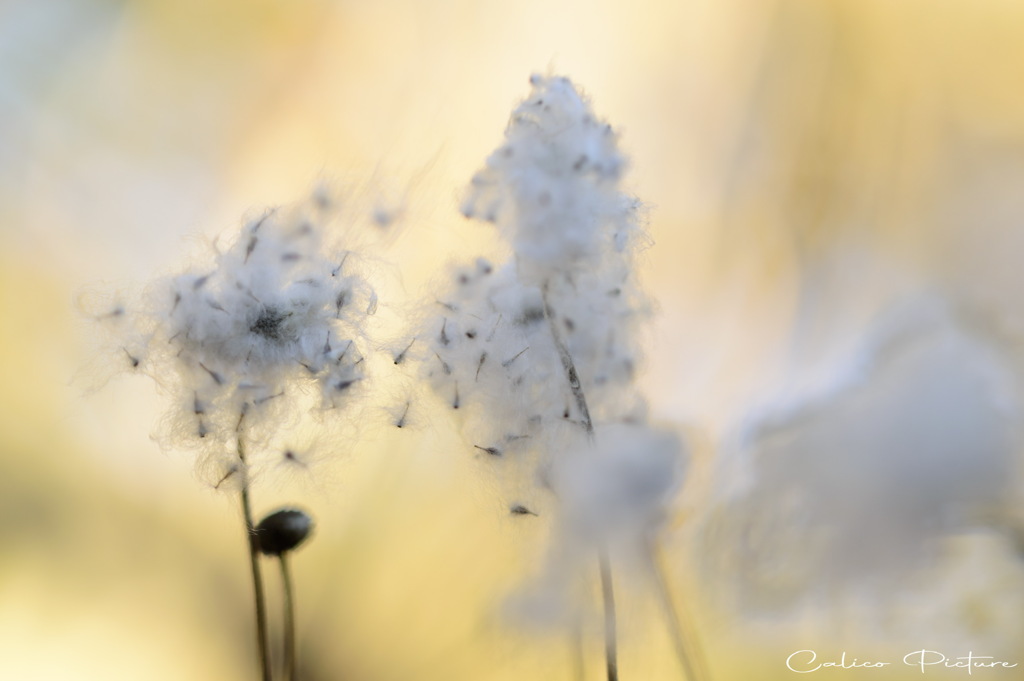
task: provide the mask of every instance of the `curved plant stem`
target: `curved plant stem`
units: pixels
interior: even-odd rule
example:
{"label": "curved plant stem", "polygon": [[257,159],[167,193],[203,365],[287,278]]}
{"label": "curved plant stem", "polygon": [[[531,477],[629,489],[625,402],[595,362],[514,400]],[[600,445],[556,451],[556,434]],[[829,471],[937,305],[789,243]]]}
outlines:
{"label": "curved plant stem", "polygon": [[549,301],[548,294],[548,286],[546,282],[542,289],[542,297],[544,308],[544,315],[548,322],[550,331],[568,380],[569,385],[577,406],[581,414],[582,424],[591,443],[594,439],[594,428],[587,403],[572,356],[557,326],[555,313]]}
{"label": "curved plant stem", "polygon": [[607,675],[608,681],[618,681],[617,647],[616,618],[615,600],[612,578],[611,563],[606,546],[602,545],[599,551],[599,562],[604,613],[605,647]]}
{"label": "curved plant stem", "polygon": [[291,575],[287,559],[287,552],[282,552],[279,556],[284,595],[284,654],[286,681],[294,681],[296,661],[295,648],[294,601]]}
{"label": "curved plant stem", "polygon": [[[267,639],[266,611],[262,578],[259,560],[259,552],[251,508],[247,473],[245,478],[240,495],[249,551],[252,576],[253,580],[257,637],[262,677],[262,681],[271,681],[271,672]],[[244,472],[246,459],[244,445],[240,435],[237,442],[237,452]]]}
{"label": "curved plant stem", "polygon": [[660,547],[648,536],[645,541],[645,548],[659,600],[663,607],[676,655],[687,681],[709,681],[710,677],[699,645],[696,641],[692,631],[687,624],[687,619],[675,605],[667,578]]}
{"label": "curved plant stem", "polygon": [[[545,316],[577,407],[580,412],[583,427],[591,444],[595,441],[594,427],[587,403],[572,356],[557,326],[555,313],[550,303],[548,295],[548,285],[546,281],[542,289],[542,298]],[[608,681],[618,681],[616,615],[611,565],[606,546],[602,545],[599,550],[599,566],[604,613],[604,624],[606,667]]]}

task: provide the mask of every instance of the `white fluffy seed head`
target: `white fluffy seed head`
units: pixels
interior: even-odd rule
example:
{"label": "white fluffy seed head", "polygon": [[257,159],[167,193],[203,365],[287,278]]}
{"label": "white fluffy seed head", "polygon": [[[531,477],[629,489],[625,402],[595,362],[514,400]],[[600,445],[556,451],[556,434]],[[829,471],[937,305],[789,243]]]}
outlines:
{"label": "white fluffy seed head", "polygon": [[545,495],[556,499],[558,536],[549,556],[551,573],[567,573],[584,552],[592,560],[596,542],[612,541],[635,548],[640,534],[657,529],[683,476],[685,462],[678,439],[646,426],[646,405],[635,385],[639,356],[638,330],[651,312],[635,276],[635,251],[646,242],[638,202],[620,188],[626,159],[618,149],[616,133],[594,115],[588,102],[566,78],[534,76],[531,96],[514,110],[505,140],[471,181],[462,210],[466,216],[494,222],[513,250],[513,258],[496,265],[481,260],[450,270],[435,295],[435,314],[419,328],[423,371],[435,393],[461,421],[462,433],[479,459],[492,462],[513,510],[525,498],[531,502],[512,512],[526,517],[534,500]]}
{"label": "white fluffy seed head", "polygon": [[[756,421],[747,423],[741,451],[731,452],[741,463],[743,486],[724,486],[708,525],[706,554],[716,574],[729,574],[737,580],[751,604],[767,607],[789,605],[837,585],[882,583],[911,573],[934,557],[941,539],[992,517],[1007,502],[1015,472],[1014,458],[1021,439],[1014,420],[1020,405],[1010,382],[1007,361],[990,345],[962,329],[942,306],[929,300],[901,313],[901,329],[879,328],[864,341],[865,352],[855,352],[850,359],[858,368],[856,380],[842,379],[829,391],[810,394],[805,400],[787,400],[778,411],[762,408]],[[842,363],[834,369],[840,377],[851,373]]]}
{"label": "white fluffy seed head", "polygon": [[606,249],[625,250],[635,231],[636,200],[618,190],[626,162],[617,145],[617,136],[612,127],[596,118],[588,102],[567,78],[533,76],[531,95],[514,110],[505,135],[505,143],[487,158],[485,167],[474,176],[461,208],[464,215],[495,223],[512,245],[525,275],[537,284],[559,273],[580,270],[600,261]]}
{"label": "white fluffy seed head", "polygon": [[363,354],[367,322],[377,306],[375,294],[361,273],[359,256],[329,241],[328,224],[336,217],[334,204],[315,198],[293,206],[271,210],[244,225],[226,248],[217,248],[207,263],[151,283],[137,305],[124,307],[117,341],[169,395],[171,406],[157,435],[162,445],[200,450],[202,476],[215,485],[228,486],[235,477],[244,481],[250,472],[238,470],[237,440],[241,440],[254,450],[274,449],[280,433],[314,415],[347,405],[363,392],[366,365]]}
{"label": "white fluffy seed head", "polygon": [[649,315],[649,304],[637,285],[634,270],[635,250],[646,238],[638,219],[638,203],[620,189],[625,162],[612,129],[597,118],[587,101],[567,78],[533,76],[531,95],[514,110],[504,143],[471,182],[464,208],[465,215],[495,222],[514,248],[514,259],[498,267],[482,260],[453,270],[437,296],[437,314],[417,336],[428,346],[424,366],[436,393],[464,414],[480,409],[480,418],[494,425],[485,445],[498,447],[505,438],[527,435],[537,440],[551,423],[572,422],[579,426],[586,418],[569,386],[558,342],[570,353],[593,422],[643,421],[647,410],[634,385],[638,356],[637,328]]}

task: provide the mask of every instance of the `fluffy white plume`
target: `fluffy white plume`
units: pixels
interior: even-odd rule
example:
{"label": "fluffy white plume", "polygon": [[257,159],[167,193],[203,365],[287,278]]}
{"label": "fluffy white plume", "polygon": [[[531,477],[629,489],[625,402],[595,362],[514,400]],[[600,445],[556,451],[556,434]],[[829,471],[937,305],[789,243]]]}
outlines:
{"label": "fluffy white plume", "polygon": [[594,446],[582,446],[567,452],[551,461],[551,468],[546,477],[565,510],[563,523],[572,535],[594,546],[615,538],[632,539],[647,530],[656,530],[663,521],[667,508],[679,485],[686,462],[681,455],[682,444],[674,434],[643,425],[623,424],[611,424],[596,428]]}
{"label": "fluffy white plume", "polygon": [[963,330],[941,306],[930,300],[882,324],[850,359],[857,371],[837,366],[836,373],[846,377],[827,390],[785,400],[774,410],[763,406],[746,426],[746,434],[725,475],[734,481],[738,456],[744,485],[726,489],[708,527],[709,555],[717,574],[724,569],[741,583],[751,604],[780,605],[853,580],[864,582],[897,575],[934,557],[940,538],[990,518],[1011,490],[1019,434],[1013,420],[1019,406],[1006,362],[993,347]]}
{"label": "fluffy white plume", "polygon": [[554,492],[561,545],[552,550],[554,569],[563,571],[579,556],[593,563],[596,547],[622,537],[637,537],[658,527],[685,471],[679,439],[646,426],[646,407],[634,384],[638,355],[637,329],[649,317],[650,305],[637,284],[634,268],[635,250],[645,242],[638,202],[620,188],[625,161],[612,128],[599,120],[571,82],[564,78],[533,76],[531,95],[515,109],[503,143],[473,178],[463,207],[465,215],[494,222],[511,245],[515,256],[497,267],[483,260],[455,269],[437,298],[437,313],[419,336],[425,343],[424,369],[436,394],[462,417],[464,433],[478,452],[484,452],[515,486],[505,492],[522,502]]}
{"label": "fluffy white plume", "polygon": [[599,266],[610,248],[622,253],[636,232],[635,199],[621,192],[619,185],[626,163],[617,145],[618,139],[611,126],[597,119],[587,102],[567,78],[532,76],[533,92],[514,111],[505,134],[506,142],[487,159],[486,166],[474,176],[463,206],[463,214],[496,223],[513,246],[523,271],[522,276],[538,285],[552,276]]}
{"label": "fluffy white plume", "polygon": [[116,335],[128,368],[149,374],[170,395],[172,406],[158,435],[166,445],[200,450],[212,483],[241,478],[235,445],[239,438],[266,450],[273,441],[283,457],[299,457],[284,441],[284,425],[293,426],[311,414],[343,406],[360,390],[365,366],[362,349],[367,318],[376,310],[376,296],[358,270],[358,255],[328,244],[327,224],[334,216],[331,204],[319,197],[306,203],[270,211],[246,225],[226,249],[214,251],[212,262],[154,282],[136,305],[119,307],[117,316],[98,316]]}

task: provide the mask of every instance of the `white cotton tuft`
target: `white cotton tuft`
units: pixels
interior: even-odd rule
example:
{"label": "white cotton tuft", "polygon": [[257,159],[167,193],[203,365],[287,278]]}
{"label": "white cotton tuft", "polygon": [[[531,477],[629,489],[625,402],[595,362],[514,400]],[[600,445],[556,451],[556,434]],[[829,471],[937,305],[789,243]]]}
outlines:
{"label": "white cotton tuft", "polygon": [[832,392],[815,395],[802,406],[790,399],[779,414],[761,409],[761,423],[749,423],[742,458],[746,482],[744,488],[727,490],[708,525],[708,559],[717,571],[725,569],[740,582],[751,602],[767,606],[789,603],[835,585],[876,580],[907,573],[934,558],[940,538],[984,522],[1007,501],[1015,470],[1014,456],[1020,441],[1014,418],[1019,406],[1004,359],[989,345],[965,332],[940,308],[927,306],[896,334],[884,329],[865,342],[871,353],[855,353],[859,379],[838,383]]}
{"label": "white cotton tuft", "polygon": [[559,272],[576,271],[599,260],[606,249],[624,250],[635,228],[636,200],[620,192],[619,183],[627,162],[617,147],[617,136],[610,126],[596,118],[588,102],[566,77],[533,77],[531,95],[514,110],[505,134],[506,142],[487,159],[486,166],[474,176],[462,207],[464,215],[495,223],[512,244],[522,266],[539,282]]}
{"label": "white cotton tuft", "polygon": [[365,393],[366,364],[363,352],[369,320],[376,308],[376,296],[362,273],[360,256],[333,242],[328,226],[336,219],[335,205],[318,195],[301,204],[271,210],[246,224],[226,247],[219,246],[206,263],[152,283],[138,302],[117,307],[116,319],[100,318],[135,370],[149,374],[169,395],[171,405],[156,436],[161,445],[199,450],[202,476],[215,486],[228,485],[235,475],[245,480],[251,472],[240,470],[238,442],[255,452],[280,449],[280,435],[310,418],[358,402]]}
{"label": "white cotton tuft", "polygon": [[[611,128],[597,119],[587,102],[567,78],[533,76],[531,96],[515,109],[503,146],[490,155],[485,168],[473,177],[465,206],[466,215],[495,222],[513,247],[515,258],[497,266],[483,260],[453,270],[437,295],[437,313],[417,336],[426,343],[425,371],[436,394],[465,420],[474,412],[493,426],[480,445],[500,449],[511,439],[542,438],[554,423],[567,422],[587,427],[586,423],[645,419],[647,410],[634,385],[639,358],[637,328],[649,317],[650,306],[634,278],[634,246],[646,238],[638,222],[637,201],[619,189],[625,163]],[[560,344],[572,359],[589,414],[569,388]]]}
{"label": "white cotton tuft", "polygon": [[664,520],[669,503],[681,484],[685,473],[687,460],[681,440],[673,433],[644,425],[610,424],[595,428],[594,444],[586,444],[552,459],[548,480],[562,507],[562,527],[579,541],[592,547],[608,543],[619,538],[639,537],[658,528]]}
{"label": "white cotton tuft", "polygon": [[660,529],[683,478],[685,459],[679,439],[647,425],[647,405],[635,383],[640,357],[639,329],[650,318],[651,306],[636,278],[636,251],[646,240],[638,202],[620,187],[626,164],[613,129],[598,119],[588,102],[567,78],[533,76],[531,95],[514,110],[502,144],[470,182],[463,207],[465,216],[494,223],[512,250],[512,258],[496,264],[481,259],[449,269],[433,294],[433,314],[417,328],[421,371],[436,397],[458,423],[468,451],[491,470],[517,523],[551,522],[555,529],[543,573],[554,588],[543,597],[545,607],[566,600],[568,584],[591,567],[606,540],[616,552],[636,552]]}

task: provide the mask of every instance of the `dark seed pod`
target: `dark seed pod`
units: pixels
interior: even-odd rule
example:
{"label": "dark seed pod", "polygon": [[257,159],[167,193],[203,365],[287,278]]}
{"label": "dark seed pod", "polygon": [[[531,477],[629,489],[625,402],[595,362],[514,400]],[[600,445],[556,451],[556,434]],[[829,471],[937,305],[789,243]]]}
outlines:
{"label": "dark seed pod", "polygon": [[300,510],[292,508],[285,508],[274,512],[265,517],[255,528],[255,537],[259,550],[266,555],[278,555],[294,549],[306,539],[313,527],[313,522],[309,515]]}

